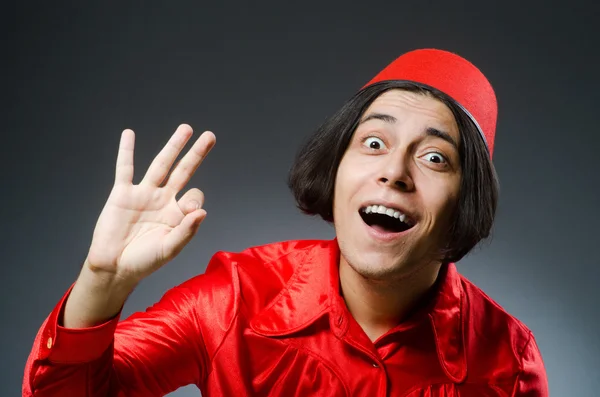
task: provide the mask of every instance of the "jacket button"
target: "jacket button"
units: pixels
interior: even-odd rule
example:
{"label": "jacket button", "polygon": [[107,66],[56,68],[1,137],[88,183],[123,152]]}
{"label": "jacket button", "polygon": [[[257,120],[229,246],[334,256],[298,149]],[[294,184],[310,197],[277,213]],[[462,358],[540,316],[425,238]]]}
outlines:
{"label": "jacket button", "polygon": [[52,337],[50,337],[47,339],[47,343],[46,345],[48,349],[51,349],[52,347],[53,341]]}
{"label": "jacket button", "polygon": [[380,366],[376,363],[372,363],[372,365],[374,368],[378,368]]}

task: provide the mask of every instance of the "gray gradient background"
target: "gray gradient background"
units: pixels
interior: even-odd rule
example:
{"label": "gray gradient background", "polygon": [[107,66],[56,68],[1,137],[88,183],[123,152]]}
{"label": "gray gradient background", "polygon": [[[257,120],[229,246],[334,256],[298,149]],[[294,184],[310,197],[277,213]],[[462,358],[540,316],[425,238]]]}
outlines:
{"label": "gray gradient background", "polygon": [[[600,218],[598,107],[599,30],[595,17],[600,9],[592,1],[553,5],[541,1],[524,5],[506,2],[414,2],[315,4],[184,2],[150,6],[138,1],[116,6],[66,6],[51,2],[25,2],[3,11],[2,159],[3,163],[0,241],[3,261],[0,271],[2,306],[0,396],[18,396],[24,365],[38,327],[77,275],[88,248],[95,222],[110,191],[120,132],[126,127],[136,130],[136,182],[180,122],[190,123],[198,133],[207,128],[215,131],[218,144],[188,186],[205,190],[208,216],[195,240],[173,261],[141,284],[125,306],[125,315],[147,308],[171,287],[203,271],[211,255],[218,250],[241,250],[249,246],[287,239],[334,237],[332,227],[298,213],[285,184],[286,173],[300,143],[362,85],[400,53],[419,47],[436,47],[456,51],[479,66],[495,86],[500,106],[494,161],[501,181],[500,205],[493,238],[459,263],[459,270],[534,331],[545,361],[552,396],[594,396],[599,388],[598,293],[598,225]],[[172,396],[198,396],[198,390],[190,386],[175,392]]]}

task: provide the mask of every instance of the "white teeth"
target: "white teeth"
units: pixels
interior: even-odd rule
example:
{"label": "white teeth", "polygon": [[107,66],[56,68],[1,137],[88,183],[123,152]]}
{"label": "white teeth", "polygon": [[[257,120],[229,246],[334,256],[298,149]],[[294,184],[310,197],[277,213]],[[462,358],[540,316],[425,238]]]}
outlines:
{"label": "white teeth", "polygon": [[410,222],[406,215],[399,211],[395,209],[386,207],[381,205],[369,205],[364,210],[366,214],[372,213],[385,214],[391,217],[398,218],[401,222],[410,223]]}

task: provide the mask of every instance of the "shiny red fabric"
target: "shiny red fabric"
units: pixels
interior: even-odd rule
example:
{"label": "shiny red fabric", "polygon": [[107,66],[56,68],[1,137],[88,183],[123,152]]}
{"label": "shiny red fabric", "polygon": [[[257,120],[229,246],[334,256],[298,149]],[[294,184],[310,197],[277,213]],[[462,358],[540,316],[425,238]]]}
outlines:
{"label": "shiny red fabric", "polygon": [[406,321],[372,343],[353,319],[340,296],[338,271],[339,249],[336,240],[277,243],[251,248],[239,253],[218,252],[211,260],[206,272],[172,289],[155,305],[120,322],[118,317],[97,327],[75,330],[62,328],[58,322],[69,290],[40,328],[26,366],[23,383],[23,395],[40,397],[117,396],[162,396],[185,385],[196,384],[204,396],[338,396],[483,397],[500,396],[545,397],[548,393],[544,365],[532,333],[457,272],[453,263],[444,267],[431,298]]}

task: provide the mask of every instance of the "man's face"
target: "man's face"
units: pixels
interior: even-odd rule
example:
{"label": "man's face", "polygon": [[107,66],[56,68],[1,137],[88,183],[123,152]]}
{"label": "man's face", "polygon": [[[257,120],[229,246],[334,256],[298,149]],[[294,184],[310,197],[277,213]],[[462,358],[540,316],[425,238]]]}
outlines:
{"label": "man's face", "polygon": [[439,258],[439,250],[444,244],[453,211],[457,203],[461,178],[460,160],[458,148],[460,137],[458,127],[450,109],[437,99],[423,94],[396,89],[382,93],[365,112],[340,163],[336,176],[333,213],[335,230],[343,259],[356,271],[366,277],[381,280],[405,276]]}

